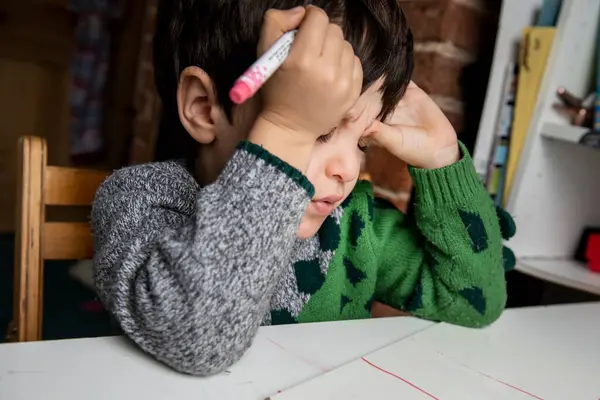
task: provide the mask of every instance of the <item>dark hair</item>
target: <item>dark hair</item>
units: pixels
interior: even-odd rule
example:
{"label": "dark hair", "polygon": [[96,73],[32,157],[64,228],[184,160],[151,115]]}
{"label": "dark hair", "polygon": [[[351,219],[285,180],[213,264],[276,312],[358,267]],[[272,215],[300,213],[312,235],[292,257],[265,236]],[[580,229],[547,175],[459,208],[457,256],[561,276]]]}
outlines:
{"label": "dark hair", "polygon": [[300,5],[314,4],[324,9],[333,21],[339,21],[346,38],[353,46],[362,63],[364,76],[363,91],[380,78],[384,78],[382,89],[383,108],[380,117],[384,118],[391,113],[403,95],[410,80],[414,64],[412,34],[397,0],[165,0],[159,2],[154,43],[154,61],[156,86],[163,103],[164,117],[176,119],[172,124],[180,125],[177,115],[176,92],[180,73],[187,67],[193,65],[201,67],[213,80],[219,104],[230,118],[233,104],[227,95],[234,82],[256,59],[256,49],[264,14],[269,8],[288,9]]}

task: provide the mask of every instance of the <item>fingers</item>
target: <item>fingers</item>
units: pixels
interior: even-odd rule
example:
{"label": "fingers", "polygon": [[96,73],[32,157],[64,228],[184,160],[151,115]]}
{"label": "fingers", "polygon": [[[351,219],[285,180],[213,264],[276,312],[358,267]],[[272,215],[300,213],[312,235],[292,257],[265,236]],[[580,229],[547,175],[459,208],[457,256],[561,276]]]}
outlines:
{"label": "fingers", "polygon": [[322,53],[325,39],[329,26],[329,18],[325,12],[320,8],[313,6],[306,7],[306,14],[298,32],[290,55],[290,59],[296,55],[305,55],[318,56]]}
{"label": "fingers", "polygon": [[362,64],[360,60],[357,56],[353,56],[353,71],[352,78],[353,90],[352,97],[358,99],[362,93],[363,81],[363,71]]}
{"label": "fingers", "polygon": [[258,50],[259,56],[263,53],[279,39],[283,34],[299,27],[306,13],[306,9],[303,7],[298,7],[288,10],[280,10],[270,9],[265,14],[261,31],[260,39],[258,45]]}
{"label": "fingers", "polygon": [[342,58],[343,52],[345,47],[344,44],[345,42],[342,29],[338,25],[334,24],[329,24],[322,52],[322,56],[327,58],[331,64],[335,65],[339,64]]}
{"label": "fingers", "polygon": [[423,128],[406,126],[391,126],[387,124],[376,121],[370,129],[372,133],[370,137],[380,146],[385,148],[395,156],[411,164],[420,160],[427,156],[426,152],[428,139],[427,134]]}

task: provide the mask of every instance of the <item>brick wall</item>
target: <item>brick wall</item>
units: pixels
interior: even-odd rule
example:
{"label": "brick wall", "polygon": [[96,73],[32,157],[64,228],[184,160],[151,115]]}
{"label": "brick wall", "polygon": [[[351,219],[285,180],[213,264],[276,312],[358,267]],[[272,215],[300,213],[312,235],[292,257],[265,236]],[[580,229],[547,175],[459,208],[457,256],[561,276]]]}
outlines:
{"label": "brick wall", "polygon": [[[463,96],[464,86],[461,82],[461,76],[464,68],[475,61],[479,52],[482,26],[489,21],[490,8],[485,0],[400,0],[414,35],[415,60],[414,81],[435,100],[459,133],[464,129],[464,111]],[[405,209],[411,193],[412,184],[405,164],[392,156],[383,148],[370,148],[365,167],[365,172],[375,185],[377,195],[392,201],[401,209]]]}

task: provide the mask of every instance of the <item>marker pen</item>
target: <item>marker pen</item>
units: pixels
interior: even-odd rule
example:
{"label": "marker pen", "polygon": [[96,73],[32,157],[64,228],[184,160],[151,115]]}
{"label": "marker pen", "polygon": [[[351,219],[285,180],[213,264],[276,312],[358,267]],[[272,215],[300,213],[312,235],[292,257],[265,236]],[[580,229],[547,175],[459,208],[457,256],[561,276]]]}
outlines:
{"label": "marker pen", "polygon": [[241,104],[253,96],[283,63],[289,54],[291,46],[298,30],[294,30],[286,33],[277,41],[253,64],[235,82],[233,87],[230,91],[229,95],[232,101],[236,104]]}

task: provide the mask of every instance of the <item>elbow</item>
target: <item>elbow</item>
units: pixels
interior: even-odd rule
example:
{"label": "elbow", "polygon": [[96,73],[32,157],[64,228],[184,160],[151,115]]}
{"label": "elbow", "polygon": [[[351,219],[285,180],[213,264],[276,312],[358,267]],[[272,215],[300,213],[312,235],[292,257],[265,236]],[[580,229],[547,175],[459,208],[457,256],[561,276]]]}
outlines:
{"label": "elbow", "polygon": [[500,318],[504,311],[506,306],[507,297],[505,284],[501,284],[489,289],[482,293],[482,300],[477,304],[473,304],[474,302],[468,300],[469,306],[468,304],[469,309],[464,313],[469,315],[463,320],[465,327],[476,328],[485,328],[493,324]]}
{"label": "elbow", "polygon": [[192,330],[196,333],[190,334],[190,330],[180,329],[174,331],[169,328],[169,332],[158,333],[154,331],[146,331],[142,334],[128,333],[129,337],[145,352],[172,369],[183,374],[201,377],[206,377],[222,373],[238,362],[251,346],[251,340],[241,340],[229,335],[219,335],[211,329]]}
{"label": "elbow", "polygon": [[241,358],[241,354],[228,354],[215,351],[201,355],[192,351],[176,357],[169,355],[163,358],[159,358],[160,361],[177,372],[188,375],[199,377],[207,377],[219,374],[224,372],[235,364]]}

